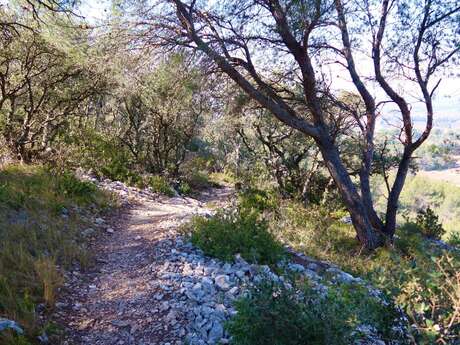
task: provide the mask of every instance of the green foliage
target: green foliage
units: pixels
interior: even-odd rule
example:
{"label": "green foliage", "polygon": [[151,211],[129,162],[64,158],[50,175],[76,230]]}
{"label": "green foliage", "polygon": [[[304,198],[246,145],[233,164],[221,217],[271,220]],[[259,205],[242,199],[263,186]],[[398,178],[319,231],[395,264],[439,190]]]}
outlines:
{"label": "green foliage", "polygon": [[192,158],[187,161],[181,166],[180,173],[184,181],[189,185],[192,190],[197,191],[209,188],[215,185],[210,179],[209,174],[210,169],[213,163],[212,159],[208,159],[203,157],[198,156]]}
{"label": "green foliage", "polygon": [[426,236],[432,238],[440,239],[445,231],[443,228],[441,223],[439,223],[439,218],[430,207],[429,207],[424,210],[419,210],[416,219],[416,224],[422,233]]}
{"label": "green foliage", "polygon": [[[53,32],[55,28],[50,22],[46,31],[37,26],[32,30],[21,25],[15,28],[15,33],[7,39],[0,39],[0,75],[0,87],[3,91],[0,97],[0,136],[8,148],[12,156],[28,163],[36,159],[48,159],[49,148],[54,147],[54,140],[62,132],[68,129],[69,120],[75,118],[80,111],[80,106],[88,100],[96,91],[103,92],[106,85],[106,78],[95,69],[89,66],[89,58],[82,52],[88,47],[84,44],[75,45],[76,40],[82,43],[89,37],[82,30],[75,30],[69,35],[70,30],[61,30],[60,35]],[[71,24],[61,17],[62,27]]]}
{"label": "green foliage", "polygon": [[215,162],[214,158],[211,156],[196,156],[188,160],[182,165],[181,169],[185,173],[187,173],[187,171],[197,171],[208,172],[212,170],[213,170]]}
{"label": "green foliage", "polygon": [[4,184],[0,186],[0,204],[2,204],[6,205],[15,209],[18,209],[24,204],[25,200],[25,194],[21,192],[15,192],[10,189],[6,184]]}
{"label": "green foliage", "polygon": [[67,138],[67,144],[73,149],[70,153],[69,161],[65,165],[73,165],[89,169],[98,176],[108,178],[112,180],[124,182],[130,185],[141,185],[143,182],[142,178],[136,170],[134,166],[133,159],[126,148],[120,142],[117,138],[90,130],[86,130],[74,134],[71,138]]}
{"label": "green foliage", "polygon": [[451,233],[449,238],[448,239],[448,243],[451,245],[455,246],[460,247],[460,231],[456,231]]}
{"label": "green foliage", "polygon": [[237,314],[228,322],[227,327],[235,345],[257,345],[268,344],[281,345],[322,344],[348,345],[359,336],[353,333],[359,325],[373,325],[384,339],[389,339],[391,335],[391,328],[398,314],[393,306],[385,306],[374,297],[371,297],[365,288],[357,286],[328,286],[326,292],[321,292],[302,282],[289,281],[294,287],[288,287],[284,284],[270,282],[268,278],[250,290],[249,294],[236,302]]}
{"label": "green foliage", "polygon": [[[448,239],[451,232],[457,231],[460,227],[460,187],[450,182],[434,180],[422,175],[408,177],[401,195],[400,202],[400,214],[405,214],[410,218],[415,218],[420,209],[430,208],[439,216],[439,220],[446,231],[443,239]],[[377,209],[381,212],[385,212],[386,202],[386,193],[383,181],[379,180],[374,180],[373,194],[375,197]]]}
{"label": "green foliage", "polygon": [[450,344],[456,339],[460,331],[460,316],[455,311],[460,308],[460,267],[458,259],[446,254],[438,256],[412,259],[412,265],[403,262],[402,268],[391,275],[392,282],[386,281],[386,285],[395,291],[395,302],[400,305],[409,317],[411,322],[415,325],[418,332],[415,336],[418,344],[433,344],[441,341]]}
{"label": "green foliage", "polygon": [[92,182],[86,181],[81,181],[80,179],[76,178],[74,174],[69,171],[66,171],[57,177],[57,191],[67,197],[72,198],[82,203],[88,203],[94,201],[94,198],[97,191],[97,187]]}
{"label": "green foliage", "polygon": [[208,176],[205,172],[193,171],[185,176],[185,180],[192,189],[197,191],[212,187],[214,184],[210,181]]}
{"label": "green foliage", "polygon": [[209,97],[205,93],[208,83],[199,67],[193,64],[186,55],[172,54],[158,64],[156,68],[137,76],[132,90],[123,90],[123,94],[120,98],[120,106],[116,116],[123,125],[124,131],[121,137],[123,142],[129,150],[137,164],[148,173],[173,176],[177,176],[181,166],[186,161],[189,145],[197,134],[202,118],[209,106]]}
{"label": "green foliage", "polygon": [[262,221],[257,221],[257,215],[253,214],[243,214],[232,212],[219,213],[209,219],[202,217],[195,217],[191,223],[191,240],[194,245],[200,248],[208,255],[216,257],[223,260],[229,261],[233,260],[234,256],[238,253],[249,262],[256,262],[260,264],[274,264],[283,257],[284,253],[283,247],[274,237],[269,231],[266,223]]}
{"label": "green foliage", "polygon": [[[89,264],[90,256],[86,249],[85,241],[79,230],[86,225],[81,219],[89,214],[89,207],[93,205],[101,210],[112,204],[111,196],[96,189],[94,185],[77,180],[69,171],[59,174],[39,166],[16,166],[10,165],[0,170],[0,252],[0,315],[18,321],[25,329],[27,339],[36,337],[41,330],[39,321],[35,314],[35,305],[42,302],[52,309],[56,291],[62,285],[62,268],[70,267],[70,263],[78,263],[84,268]],[[18,337],[0,336],[0,343],[22,344]],[[78,206],[78,213],[73,209]],[[22,195],[19,199],[14,195]]]}
{"label": "green foliage", "polygon": [[149,177],[148,182],[149,187],[155,192],[157,192],[165,195],[171,197],[175,195],[175,191],[174,190],[170,185],[168,181],[165,177],[156,175]]}
{"label": "green foliage", "polygon": [[179,193],[183,195],[190,195],[192,193],[192,189],[188,183],[184,181],[181,181],[178,188],[179,189]]}
{"label": "green foliage", "polygon": [[235,178],[231,173],[227,171],[222,171],[224,172],[215,172],[211,173],[209,177],[210,179],[213,183],[222,184],[233,184],[236,182]]}
{"label": "green foliage", "polygon": [[304,208],[300,203],[286,202],[281,205],[279,212],[270,219],[271,227],[276,236],[295,249],[315,258],[340,264],[342,268],[356,275],[364,278],[391,297],[397,304],[402,306],[414,327],[413,335],[417,344],[451,343],[459,335],[460,315],[456,312],[460,298],[460,256],[454,253],[447,254],[424,237],[415,223],[407,223],[398,229],[394,247],[390,248],[380,248],[370,255],[359,255],[355,231],[351,225],[343,224],[339,219],[344,215],[340,213],[334,214],[320,207]]}
{"label": "green foliage", "polygon": [[266,211],[274,211],[278,205],[279,201],[274,193],[254,188],[250,188],[244,190],[238,194],[238,206],[241,212],[246,213],[260,213]]}

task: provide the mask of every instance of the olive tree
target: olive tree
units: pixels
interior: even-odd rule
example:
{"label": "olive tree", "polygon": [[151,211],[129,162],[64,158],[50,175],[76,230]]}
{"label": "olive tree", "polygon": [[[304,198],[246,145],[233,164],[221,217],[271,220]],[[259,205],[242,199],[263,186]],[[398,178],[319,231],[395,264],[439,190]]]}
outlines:
{"label": "olive tree", "polygon": [[[369,249],[375,248],[392,239],[395,231],[398,202],[414,152],[428,137],[432,128],[434,112],[433,101],[434,94],[441,84],[439,77],[445,67],[454,63],[459,51],[459,1],[421,0],[346,1],[340,0],[255,0],[207,2],[171,0],[161,1],[149,11],[144,10],[138,14],[144,18],[139,28],[150,42],[171,46],[181,46],[201,52],[246,93],[279,120],[314,140],[331,175],[334,180],[349,211],[360,242]],[[331,125],[321,103],[322,96],[327,93],[332,94],[338,78],[333,77],[341,67],[346,74],[365,105],[365,113],[354,116],[359,136],[360,167],[357,186],[346,167],[331,133]],[[374,153],[375,128],[378,116],[387,116],[380,105],[392,103],[399,113],[400,141],[402,148],[395,180],[390,188],[386,213],[382,220],[374,209],[370,185]],[[421,101],[425,107],[426,119],[425,128],[420,135],[414,135],[412,101]],[[414,100],[397,83],[404,81],[418,97]],[[294,99],[293,82],[301,87],[302,103]],[[366,60],[370,61],[365,67],[361,62]]]}
{"label": "olive tree", "polygon": [[151,173],[166,173],[177,176],[180,167],[186,157],[188,147],[193,138],[198,134],[202,117],[209,108],[208,82],[198,66],[190,66],[189,61],[185,56],[175,55],[170,57],[166,61],[155,66],[153,72],[138,75],[132,91],[122,88],[123,93],[118,111],[118,116],[122,124],[122,132],[120,136],[123,142],[129,149],[138,164]]}

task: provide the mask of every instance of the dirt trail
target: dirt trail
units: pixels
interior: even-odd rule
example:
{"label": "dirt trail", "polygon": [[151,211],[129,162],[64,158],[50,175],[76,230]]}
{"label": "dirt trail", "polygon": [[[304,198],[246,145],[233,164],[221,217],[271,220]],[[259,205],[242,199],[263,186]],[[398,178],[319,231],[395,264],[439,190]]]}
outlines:
{"label": "dirt trail", "polygon": [[198,200],[180,197],[137,200],[117,216],[106,220],[106,226],[115,230],[101,238],[93,248],[96,258],[96,266],[85,273],[73,272],[68,274],[66,286],[61,293],[57,305],[56,320],[66,328],[66,338],[64,344],[118,345],[129,344],[166,344],[182,344],[185,334],[184,321],[170,310],[174,290],[181,289],[171,281],[159,281],[158,275],[168,264],[164,258],[165,253],[174,253],[174,239],[177,235],[177,227],[194,214],[208,212],[204,204],[209,202],[222,207],[233,192],[228,188],[207,190]]}

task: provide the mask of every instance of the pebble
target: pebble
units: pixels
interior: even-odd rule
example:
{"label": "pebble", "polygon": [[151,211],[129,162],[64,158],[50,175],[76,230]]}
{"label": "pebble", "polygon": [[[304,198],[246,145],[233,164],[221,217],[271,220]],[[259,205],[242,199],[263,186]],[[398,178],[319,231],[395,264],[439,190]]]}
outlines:
{"label": "pebble", "polygon": [[230,284],[229,277],[226,275],[219,275],[215,277],[215,283],[218,288],[225,291],[230,289]]}
{"label": "pebble", "polygon": [[106,222],[105,221],[103,218],[96,218],[94,222],[98,225],[100,225]]}
{"label": "pebble", "polygon": [[88,237],[93,236],[95,234],[95,230],[92,228],[88,228],[84,230],[83,229],[82,234],[83,236]]}

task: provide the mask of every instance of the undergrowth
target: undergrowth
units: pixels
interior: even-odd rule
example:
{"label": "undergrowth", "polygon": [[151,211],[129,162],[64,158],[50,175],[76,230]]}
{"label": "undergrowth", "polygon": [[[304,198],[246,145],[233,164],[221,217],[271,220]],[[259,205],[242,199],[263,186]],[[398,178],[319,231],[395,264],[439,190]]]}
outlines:
{"label": "undergrowth", "polygon": [[17,321],[24,329],[27,337],[17,337],[7,332],[0,333],[0,344],[26,344],[27,339],[35,339],[46,326],[37,318],[36,309],[39,304],[49,311],[53,307],[57,289],[63,282],[62,270],[77,262],[83,269],[89,264],[91,259],[85,245],[85,240],[80,231],[83,225],[82,219],[94,211],[106,209],[114,204],[114,197],[98,190],[92,183],[79,181],[70,171],[55,173],[42,166],[19,166],[11,165],[0,169],[0,244],[0,316]]}
{"label": "undergrowth", "polygon": [[289,284],[274,282],[266,279],[250,289],[246,295],[235,302],[237,313],[226,325],[227,329],[232,336],[232,344],[239,345],[262,345],[266,344],[281,345],[297,345],[301,344],[318,345],[330,344],[339,345],[350,345],[361,336],[356,330],[362,326],[375,328],[374,335],[386,340],[397,340],[392,329],[399,315],[393,305],[385,305],[376,297],[369,296],[369,292],[364,287],[344,285],[329,285],[322,290],[314,288],[304,281],[289,280]]}
{"label": "undergrowth", "polygon": [[[377,249],[371,253],[361,252],[353,226],[341,221],[347,212],[329,210],[324,207],[312,205],[308,207],[294,201],[282,200],[274,194],[256,190],[250,190],[240,193],[236,206],[229,211],[217,213],[213,218],[195,218],[192,224],[192,242],[207,254],[230,261],[237,252],[250,262],[274,263],[283,256],[283,243],[314,258],[338,264],[346,271],[363,278],[379,289],[404,310],[412,326],[410,332],[415,344],[454,344],[460,333],[460,256],[456,252],[444,250],[426,237],[427,232],[422,230],[414,223],[409,223],[398,229],[394,245]],[[346,304],[342,304],[343,291],[333,300],[327,300],[333,306],[323,305],[318,309],[304,310],[302,306],[291,305],[289,294],[280,299],[275,299],[271,293],[262,289],[238,303],[238,316],[229,326],[238,344],[305,344],[304,340],[298,340],[295,334],[300,334],[303,339],[310,339],[309,344],[342,343],[339,339],[344,335],[343,330],[332,329],[330,323],[336,324],[339,328],[348,327],[343,321],[334,319],[334,315],[352,315],[360,310],[360,318],[364,321],[375,308],[367,309],[360,299],[350,296]],[[313,315],[320,315],[320,310],[325,312],[325,320],[313,320]],[[329,310],[335,305],[339,309]]]}
{"label": "undergrowth", "polygon": [[417,344],[432,344],[437,343],[454,344],[460,333],[460,258],[458,253],[445,251],[427,239],[421,231],[410,222],[397,230],[394,246],[381,248],[372,253],[361,253],[354,228],[340,221],[344,214],[340,211],[334,214],[319,207],[306,208],[295,202],[282,202],[276,215],[272,216],[270,224],[277,237],[299,251],[316,258],[338,264],[345,270],[357,276],[361,276],[386,293],[399,305],[404,309],[414,327],[413,334]]}
{"label": "undergrowth", "polygon": [[163,177],[158,175],[154,175],[149,178],[148,182],[148,186],[155,192],[163,194],[167,196],[171,197],[175,195],[175,191],[174,190],[170,185],[167,179]]}

